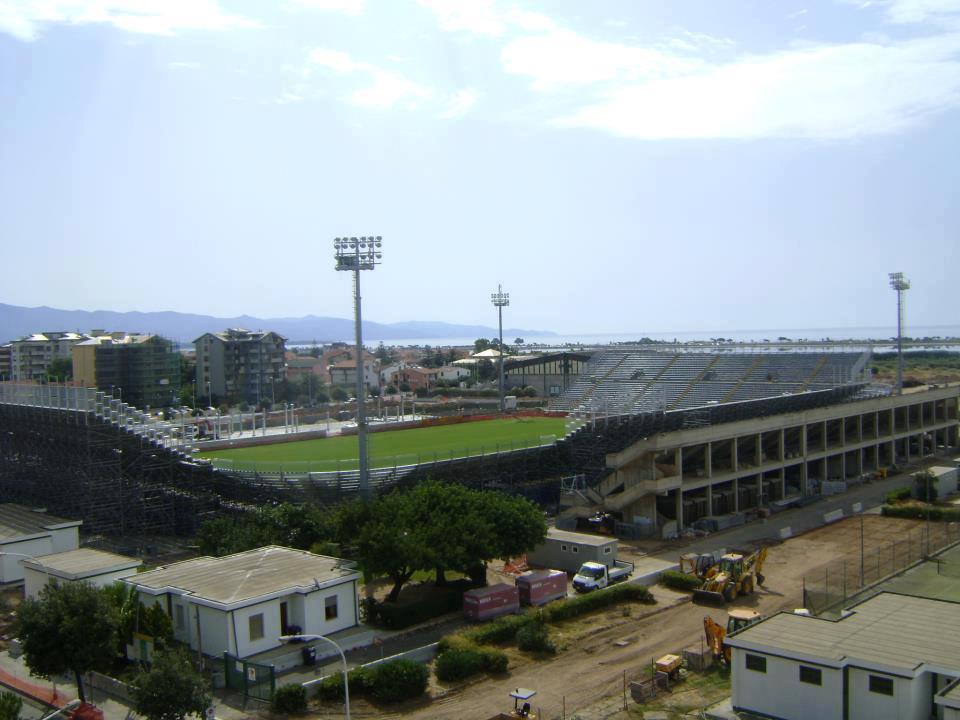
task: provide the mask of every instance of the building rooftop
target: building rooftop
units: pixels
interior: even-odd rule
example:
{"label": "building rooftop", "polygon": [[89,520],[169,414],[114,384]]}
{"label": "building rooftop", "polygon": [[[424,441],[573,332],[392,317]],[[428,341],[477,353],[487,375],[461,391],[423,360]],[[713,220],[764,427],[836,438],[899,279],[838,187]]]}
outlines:
{"label": "building rooftop", "polygon": [[202,557],[176,563],[137,575],[127,580],[142,589],[157,594],[173,591],[207,600],[219,605],[233,605],[268,595],[299,590],[307,591],[329,582],[358,575],[352,563],[341,559],[278,546],[268,546],[223,557]]}
{"label": "building rooftop", "polygon": [[728,644],[742,649],[762,651],[767,648],[801,659],[818,659],[829,665],[840,666],[850,663],[913,673],[922,663],[960,671],[960,604],[947,601],[883,592],[849,609],[846,615],[837,621],[782,612],[728,637]]}
{"label": "building rooftop", "polygon": [[71,580],[78,580],[106,573],[139,567],[143,563],[139,559],[90,548],[83,548],[36,557],[32,559],[23,559],[22,565],[44,571],[52,575]]}
{"label": "building rooftop", "polygon": [[0,542],[18,538],[27,535],[44,534],[50,530],[81,525],[83,521],[66,519],[47,513],[44,509],[32,508],[11,503],[2,503],[0,507]]}
{"label": "building rooftop", "polygon": [[550,528],[547,533],[547,538],[585,545],[598,546],[602,546],[617,542],[616,537],[605,537]]}

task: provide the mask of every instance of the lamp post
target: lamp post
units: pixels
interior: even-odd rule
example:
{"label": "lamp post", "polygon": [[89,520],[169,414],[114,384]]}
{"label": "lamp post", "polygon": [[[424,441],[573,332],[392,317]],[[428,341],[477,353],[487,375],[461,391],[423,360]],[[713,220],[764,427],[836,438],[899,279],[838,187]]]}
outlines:
{"label": "lamp post", "polygon": [[342,648],[334,641],[328,637],[322,635],[310,634],[298,634],[294,635],[284,635],[278,639],[285,644],[291,642],[306,642],[320,640],[330,643],[336,650],[339,654],[341,659],[344,684],[345,706],[345,717],[350,720],[350,705],[347,662]]}
{"label": "lamp post", "polygon": [[499,405],[501,414],[505,412],[505,399],[504,376],[503,353],[502,308],[509,305],[509,293],[502,292],[502,285],[498,285],[498,291],[491,294],[491,300],[493,304],[498,310],[499,344],[499,377],[500,401]]}
{"label": "lamp post", "polygon": [[365,236],[360,238],[354,237],[335,238],[334,242],[336,265],[336,270],[352,272],[354,279],[354,303],[356,358],[356,397],[358,402],[357,417],[357,427],[359,466],[359,490],[361,497],[369,497],[368,465],[366,435],[366,398],[363,367],[362,320],[360,282],[360,270],[373,270],[381,261],[382,236]]}
{"label": "lamp post", "polygon": [[890,287],[896,291],[897,295],[897,375],[896,390],[897,394],[902,394],[903,386],[903,365],[902,342],[903,308],[903,297],[906,290],[910,289],[910,283],[904,276],[902,272],[889,273]]}

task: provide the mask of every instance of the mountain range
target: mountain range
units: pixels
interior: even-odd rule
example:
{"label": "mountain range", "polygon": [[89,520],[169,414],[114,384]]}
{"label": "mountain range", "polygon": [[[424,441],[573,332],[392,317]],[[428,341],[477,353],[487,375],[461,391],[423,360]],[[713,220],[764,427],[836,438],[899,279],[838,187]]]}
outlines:
{"label": "mountain range", "polygon": [[[352,319],[308,315],[297,318],[261,318],[245,315],[227,318],[176,312],[131,312],[68,310],[45,307],[28,308],[0,303],[0,342],[14,340],[36,332],[51,331],[69,331],[86,332],[96,329],[160,334],[183,345],[189,344],[202,334],[237,327],[253,330],[270,330],[285,336],[290,344],[335,341],[351,341],[354,336],[354,323]],[[388,341],[402,339],[461,338],[496,337],[497,328],[479,325],[461,325],[442,322],[418,321],[383,323],[363,321],[364,342]],[[504,340],[530,336],[553,336],[554,332],[526,329],[504,328]]]}

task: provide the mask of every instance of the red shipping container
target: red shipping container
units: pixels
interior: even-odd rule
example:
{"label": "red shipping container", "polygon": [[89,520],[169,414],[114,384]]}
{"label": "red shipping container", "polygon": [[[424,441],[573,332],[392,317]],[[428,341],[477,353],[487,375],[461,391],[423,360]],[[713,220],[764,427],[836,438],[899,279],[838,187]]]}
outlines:
{"label": "red shipping container", "polygon": [[519,612],[519,596],[518,589],[514,586],[500,583],[486,587],[470,590],[464,593],[463,600],[464,615],[467,619],[476,621],[489,619],[508,614]]}
{"label": "red shipping container", "polygon": [[567,596],[567,576],[565,572],[556,570],[535,570],[523,574],[515,578],[521,604],[538,606]]}

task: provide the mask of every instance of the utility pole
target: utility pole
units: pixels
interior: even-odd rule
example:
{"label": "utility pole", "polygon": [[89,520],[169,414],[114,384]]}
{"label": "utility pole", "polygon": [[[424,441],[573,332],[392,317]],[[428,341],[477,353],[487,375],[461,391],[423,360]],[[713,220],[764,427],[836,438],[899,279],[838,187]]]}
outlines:
{"label": "utility pole", "polygon": [[359,491],[361,497],[368,498],[370,493],[369,484],[366,433],[366,394],[363,358],[360,270],[373,270],[381,261],[382,236],[365,236],[360,238],[354,237],[335,238],[334,242],[337,271],[353,271],[356,357],[356,395],[358,406],[357,414],[359,470]]}
{"label": "utility pole", "polygon": [[505,411],[505,391],[503,349],[502,308],[509,305],[509,293],[502,292],[502,285],[498,285],[498,291],[491,294],[491,300],[493,304],[498,310],[499,342],[499,385],[500,395],[499,408],[502,415]]}

